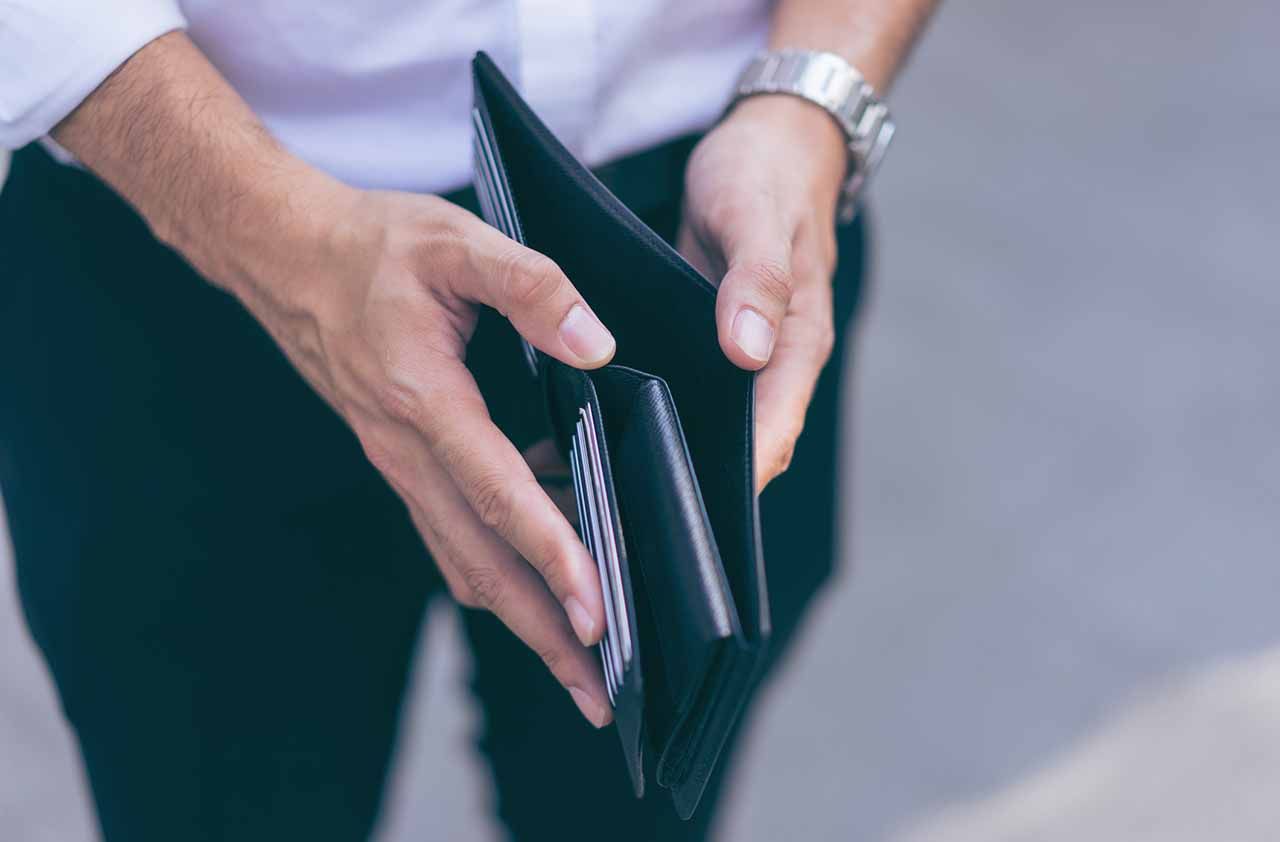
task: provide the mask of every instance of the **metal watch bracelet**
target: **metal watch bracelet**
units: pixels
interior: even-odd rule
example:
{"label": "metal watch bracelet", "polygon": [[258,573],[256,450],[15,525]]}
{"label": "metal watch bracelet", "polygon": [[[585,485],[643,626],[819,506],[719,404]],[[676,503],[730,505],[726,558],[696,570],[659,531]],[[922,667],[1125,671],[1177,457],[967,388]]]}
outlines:
{"label": "metal watch bracelet", "polygon": [[815,103],[833,117],[845,135],[849,158],[848,173],[842,186],[838,214],[839,221],[846,224],[855,217],[858,200],[868,181],[880,164],[895,131],[887,106],[881,101],[859,71],[838,55],[826,52],[787,49],[760,53],[750,61],[738,79],[730,105],[752,95],[780,93],[796,96]]}

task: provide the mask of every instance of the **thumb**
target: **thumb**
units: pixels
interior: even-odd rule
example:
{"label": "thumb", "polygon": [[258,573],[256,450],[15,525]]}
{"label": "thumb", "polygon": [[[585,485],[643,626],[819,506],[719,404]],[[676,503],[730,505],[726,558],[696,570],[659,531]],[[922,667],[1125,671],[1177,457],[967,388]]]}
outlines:
{"label": "thumb", "polygon": [[731,236],[722,238],[727,270],[717,296],[716,318],[720,344],[727,357],[737,366],[751,370],[761,369],[772,356],[778,332],[791,300],[793,287],[791,260],[791,238],[784,228],[763,215],[744,217]]}
{"label": "thumb", "polygon": [[512,240],[486,225],[479,225],[473,234],[479,240],[471,251],[478,263],[457,280],[457,292],[464,298],[488,305],[505,315],[522,336],[541,351],[573,367],[589,369],[604,365],[614,356],[616,341],[557,264],[551,259]]}

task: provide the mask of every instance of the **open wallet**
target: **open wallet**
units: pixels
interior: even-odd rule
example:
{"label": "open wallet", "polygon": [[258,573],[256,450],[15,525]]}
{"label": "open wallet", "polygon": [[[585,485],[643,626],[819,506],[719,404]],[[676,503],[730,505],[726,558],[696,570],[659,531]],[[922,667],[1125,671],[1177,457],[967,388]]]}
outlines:
{"label": "open wallet", "polygon": [[608,624],[599,654],[625,762],[638,797],[644,794],[646,777],[671,793],[677,813],[686,820],[693,814],[762,665],[770,629],[754,474],[754,374],[730,364],[718,344],[715,316],[716,289],[602,185],[552,134],[488,56],[479,52],[473,60],[475,187],[484,219],[507,235],[556,261],[617,340],[615,361],[599,370],[579,371],[523,344],[526,362],[542,393],[554,439],[571,470],[581,537],[598,565]]}

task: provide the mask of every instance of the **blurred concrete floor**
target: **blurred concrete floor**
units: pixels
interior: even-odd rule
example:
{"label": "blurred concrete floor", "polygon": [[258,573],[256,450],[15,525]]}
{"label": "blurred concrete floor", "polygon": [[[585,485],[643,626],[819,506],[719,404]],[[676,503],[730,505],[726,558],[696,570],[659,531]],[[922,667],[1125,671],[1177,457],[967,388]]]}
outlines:
{"label": "blurred concrete floor", "polygon": [[[1280,350],[1280,165],[1280,6],[1264,1],[1050,4],[986,0],[946,6],[893,99],[903,131],[874,193],[879,242],[877,288],[857,352],[858,375],[850,396],[846,574],[814,622],[808,642],[762,710],[726,820],[722,838],[959,842],[1003,840],[1275,840],[1280,834],[1280,534],[1280,378],[1272,361]],[[468,750],[469,717],[457,685],[465,667],[447,614],[435,612],[381,839],[489,840],[486,785]],[[40,668],[17,621],[9,584],[0,611],[0,838],[68,842],[92,837],[71,747]]]}

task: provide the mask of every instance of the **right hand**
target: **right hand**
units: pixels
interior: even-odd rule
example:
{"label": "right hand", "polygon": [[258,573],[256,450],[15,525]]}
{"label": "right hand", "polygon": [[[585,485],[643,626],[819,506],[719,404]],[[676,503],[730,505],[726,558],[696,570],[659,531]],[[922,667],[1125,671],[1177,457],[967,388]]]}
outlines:
{"label": "right hand", "polygon": [[243,100],[181,31],[155,39],[132,56],[54,130],[55,139],[139,209],[158,238],[180,253],[210,281],[234,294],[269,331],[299,371],[351,426],[372,462],[402,497],[451,590],[462,604],[491,610],[540,656],[592,723],[601,727],[611,719],[602,673],[588,646],[600,640],[604,625],[603,603],[595,564],[570,525],[535,479],[527,463],[492,422],[463,358],[477,319],[477,304],[487,304],[506,314],[520,333],[540,350],[574,367],[602,366],[614,355],[614,341],[554,262],[507,239],[471,214],[433,196],[352,190],[295,157],[275,143]]}
{"label": "right hand", "polygon": [[463,361],[481,303],[506,314],[518,332],[540,350],[576,368],[594,368],[609,362],[616,343],[554,261],[510,240],[468,212],[437,197],[385,192],[365,192],[335,185],[321,202],[308,203],[307,211],[333,220],[313,257],[302,257],[288,274],[241,296],[305,377],[343,417],[357,435],[369,459],[402,498],[455,598],[464,605],[491,611],[537,653],[592,723],[600,728],[612,718],[597,659],[586,646],[598,642],[604,629],[604,609],[596,565],[564,516],[537,481],[525,460],[493,422]]}

